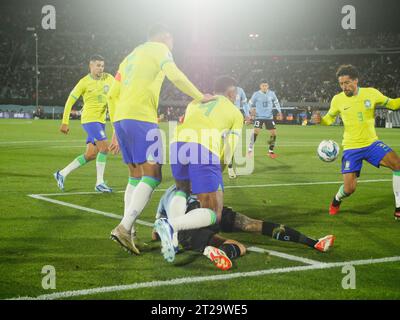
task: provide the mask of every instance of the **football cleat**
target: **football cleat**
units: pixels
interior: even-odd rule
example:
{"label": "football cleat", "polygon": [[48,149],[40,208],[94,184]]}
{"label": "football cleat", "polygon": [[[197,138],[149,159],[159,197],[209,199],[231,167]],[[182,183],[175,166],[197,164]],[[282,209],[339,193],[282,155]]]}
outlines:
{"label": "football cleat", "polygon": [[169,262],[173,262],[178,248],[174,245],[174,233],[173,229],[166,219],[165,218],[161,218],[156,220],[154,225],[155,231],[159,236],[161,241],[161,251],[163,255],[165,260]]}
{"label": "football cleat", "polygon": [[397,209],[396,207],[394,214],[395,220],[400,220],[400,207],[398,207]]}
{"label": "football cleat", "polygon": [[224,271],[228,270],[232,267],[232,263],[231,261],[224,251],[212,246],[208,246],[204,249],[203,254],[206,256],[213,262],[216,267]]}
{"label": "football cleat", "polygon": [[271,157],[269,158],[273,159],[277,158],[277,155],[273,152],[269,151],[267,155],[269,156],[267,157]]}
{"label": "football cleat", "polygon": [[339,212],[340,208],[340,206],[341,202],[336,200],[335,197],[330,205],[329,210],[329,214],[331,215],[335,215]]}
{"label": "football cleat", "polygon": [[56,181],[57,181],[57,185],[60,190],[63,191],[64,191],[64,183],[65,179],[64,176],[61,175],[59,171],[58,171],[53,174],[53,175]]}
{"label": "football cleat", "polygon": [[333,245],[336,238],[334,235],[328,235],[318,240],[317,244],[315,244],[314,248],[319,251],[321,252],[325,252],[329,250]]}
{"label": "football cleat", "polygon": [[230,179],[235,179],[237,176],[234,169],[233,168],[229,168],[228,166],[228,175]]}
{"label": "football cleat", "polygon": [[139,249],[136,246],[132,238],[132,236],[130,232],[128,232],[121,224],[111,231],[111,233],[110,238],[118,243],[127,251],[132,254],[134,254],[139,255],[140,253]]}
{"label": "football cleat", "polygon": [[105,182],[102,183],[95,186],[95,191],[103,193],[111,193],[113,191],[112,188],[108,187]]}

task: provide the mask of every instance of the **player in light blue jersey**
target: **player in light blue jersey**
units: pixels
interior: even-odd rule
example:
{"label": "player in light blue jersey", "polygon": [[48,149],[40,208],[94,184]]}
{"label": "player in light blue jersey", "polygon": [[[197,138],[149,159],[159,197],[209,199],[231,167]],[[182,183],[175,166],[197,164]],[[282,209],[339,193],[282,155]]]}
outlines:
{"label": "player in light blue jersey", "polygon": [[[241,87],[236,87],[237,93],[236,98],[234,102],[235,106],[239,109],[242,114],[244,118],[246,123],[249,121],[250,117],[250,110],[248,102],[246,95],[244,91]],[[233,167],[234,158],[232,158],[232,160],[228,165],[228,175],[230,179],[235,179],[237,176],[235,171]]]}
{"label": "player in light blue jersey", "polygon": [[236,98],[234,103],[238,108],[241,112],[244,118],[247,119],[249,116],[249,108],[247,99],[246,95],[244,91],[241,87],[237,87],[237,93]]}
{"label": "player in light blue jersey", "polygon": [[268,152],[268,156],[272,158],[276,158],[276,153],[275,155],[274,150],[276,139],[276,128],[273,116],[273,108],[275,107],[278,111],[279,114],[281,114],[281,110],[279,102],[277,97],[274,91],[269,90],[269,84],[264,80],[260,80],[260,90],[254,93],[253,94],[249,102],[253,115],[255,111],[254,131],[248,151],[248,156],[252,155],[254,144],[256,140],[258,135],[264,124],[266,128],[270,133],[270,137],[268,141],[269,148]]}

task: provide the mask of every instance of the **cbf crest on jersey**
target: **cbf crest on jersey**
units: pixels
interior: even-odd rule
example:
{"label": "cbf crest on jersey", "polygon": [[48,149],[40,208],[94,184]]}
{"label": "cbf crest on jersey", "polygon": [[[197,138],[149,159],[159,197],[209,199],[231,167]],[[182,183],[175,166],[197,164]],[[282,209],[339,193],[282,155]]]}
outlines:
{"label": "cbf crest on jersey", "polygon": [[104,94],[107,94],[109,92],[110,88],[110,86],[108,85],[104,85],[103,90]]}
{"label": "cbf crest on jersey", "polygon": [[364,100],[364,102],[365,108],[370,109],[372,105],[370,100],[368,99]]}

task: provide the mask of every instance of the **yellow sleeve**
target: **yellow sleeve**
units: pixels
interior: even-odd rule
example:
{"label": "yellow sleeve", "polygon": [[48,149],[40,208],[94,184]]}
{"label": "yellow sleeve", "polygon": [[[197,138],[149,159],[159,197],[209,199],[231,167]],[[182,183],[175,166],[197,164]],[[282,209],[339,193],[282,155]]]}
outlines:
{"label": "yellow sleeve", "polygon": [[62,123],[68,125],[69,123],[69,118],[72,107],[82,94],[83,93],[85,89],[85,85],[82,79],[78,83],[71,92],[66,102],[64,109]]}
{"label": "yellow sleeve", "polygon": [[178,68],[172,60],[168,60],[161,64],[161,69],[170,81],[181,91],[187,95],[193,98],[194,100],[199,101],[203,99],[203,95]]}
{"label": "yellow sleeve", "polygon": [[386,108],[393,110],[399,110],[400,108],[400,98],[395,98],[397,99],[389,99],[386,104]]}
{"label": "yellow sleeve", "polygon": [[385,107],[392,110],[396,110],[400,109],[400,98],[392,99],[382,94],[379,90],[375,89],[376,101],[376,105],[379,106]]}
{"label": "yellow sleeve", "polygon": [[235,118],[233,123],[225,138],[224,149],[223,153],[225,161],[225,162],[229,163],[231,160],[238,144],[242,131],[244,119],[242,114],[240,112],[236,112],[235,114]]}
{"label": "yellow sleeve", "polygon": [[329,110],[327,114],[323,117],[321,121],[321,125],[329,126],[330,125],[335,122],[336,117],[340,112],[336,101],[337,101],[336,97],[334,97],[331,102],[331,105]]}
{"label": "yellow sleeve", "polygon": [[110,90],[107,96],[108,112],[109,110],[110,120],[112,124],[114,122],[114,118],[116,103],[119,97],[121,85],[121,76],[119,72],[118,71],[113,82]]}

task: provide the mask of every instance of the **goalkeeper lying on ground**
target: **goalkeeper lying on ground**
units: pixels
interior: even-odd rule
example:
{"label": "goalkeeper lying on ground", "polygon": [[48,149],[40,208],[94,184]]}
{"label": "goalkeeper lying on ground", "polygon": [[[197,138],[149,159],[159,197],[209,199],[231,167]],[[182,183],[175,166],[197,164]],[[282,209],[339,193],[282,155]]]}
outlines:
{"label": "goalkeeper lying on ground", "polygon": [[[216,266],[222,270],[228,270],[232,265],[231,260],[243,255],[246,253],[246,247],[237,241],[230,239],[225,239],[217,233],[222,232],[228,233],[241,231],[266,235],[278,240],[295,242],[303,244],[325,253],[333,245],[335,238],[333,235],[328,235],[318,240],[312,239],[289,227],[279,224],[271,222],[253,219],[235,211],[231,208],[223,206],[221,224],[199,229],[180,231],[178,235],[178,241],[185,250],[192,250],[201,252],[211,260]],[[160,200],[156,215],[156,219],[168,217],[168,211],[170,202],[176,191],[176,186],[174,184],[166,190]],[[187,212],[201,206],[195,196],[191,195],[187,200]],[[153,240],[157,240],[158,236],[153,230]]]}

